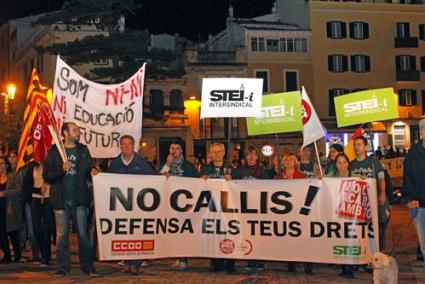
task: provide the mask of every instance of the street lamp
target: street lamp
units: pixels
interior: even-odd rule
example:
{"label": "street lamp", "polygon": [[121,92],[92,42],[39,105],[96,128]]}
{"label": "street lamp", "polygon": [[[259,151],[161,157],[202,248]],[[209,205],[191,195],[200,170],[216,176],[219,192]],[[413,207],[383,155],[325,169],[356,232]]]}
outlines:
{"label": "street lamp", "polygon": [[10,100],[14,100],[16,91],[16,86],[13,84],[9,84],[7,87],[8,99]]}

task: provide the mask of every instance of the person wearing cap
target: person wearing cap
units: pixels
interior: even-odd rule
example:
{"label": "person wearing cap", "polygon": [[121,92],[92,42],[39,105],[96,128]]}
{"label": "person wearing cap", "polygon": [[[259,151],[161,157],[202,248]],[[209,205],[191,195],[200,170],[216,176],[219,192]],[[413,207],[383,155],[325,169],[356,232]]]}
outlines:
{"label": "person wearing cap", "polygon": [[[414,222],[418,236],[419,241],[422,254],[425,255],[425,174],[424,176],[425,170],[425,119],[419,120],[419,132],[421,139],[419,142],[410,149],[404,161],[403,178],[403,194],[408,201],[407,206],[410,208],[412,217],[414,218]],[[423,264],[425,268],[425,262]]]}

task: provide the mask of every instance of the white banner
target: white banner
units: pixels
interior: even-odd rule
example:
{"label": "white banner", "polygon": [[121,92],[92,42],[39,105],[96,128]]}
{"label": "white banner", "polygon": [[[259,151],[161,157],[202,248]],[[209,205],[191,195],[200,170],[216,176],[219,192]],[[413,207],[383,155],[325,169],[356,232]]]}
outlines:
{"label": "white banner", "polygon": [[259,117],[261,114],[262,94],[263,86],[263,79],[243,78],[204,78],[202,82],[201,118],[216,117]]}
{"label": "white banner", "polygon": [[374,180],[331,178],[282,181],[276,180],[244,180],[227,182],[223,180],[192,178],[149,176],[101,174],[94,177],[94,192],[96,220],[100,260],[143,259],[178,257],[208,257],[352,264],[365,264],[371,260],[371,254],[378,246],[378,232],[373,233],[374,228],[378,229],[376,198],[376,185]]}
{"label": "white banner", "polygon": [[93,158],[104,158],[115,157],[120,153],[119,146],[119,140],[122,135],[130,135],[134,137],[137,146],[141,137],[143,110],[143,93],[145,70],[145,64],[133,76],[123,83],[106,85],[93,82],[82,77],[63,61],[58,56],[57,60],[53,91],[52,108],[58,122],[59,130],[63,123],[71,121],[76,123],[79,127],[81,134],[81,142],[87,145]]}

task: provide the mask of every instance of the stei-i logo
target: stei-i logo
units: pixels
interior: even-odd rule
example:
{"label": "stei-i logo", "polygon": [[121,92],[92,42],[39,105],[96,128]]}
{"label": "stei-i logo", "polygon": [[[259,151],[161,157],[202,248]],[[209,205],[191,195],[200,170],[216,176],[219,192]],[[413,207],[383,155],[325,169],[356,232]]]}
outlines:
{"label": "stei-i logo", "polygon": [[209,106],[212,107],[252,107],[254,93],[252,92],[249,94],[245,94],[245,88],[243,84],[241,84],[240,88],[235,90],[236,89],[230,90],[212,90],[210,93],[210,101]]}
{"label": "stei-i logo", "polygon": [[372,113],[382,111],[387,108],[387,99],[383,99],[382,102],[379,102],[377,97],[375,96],[374,96],[370,99],[355,102],[347,103],[343,105],[345,115],[348,116],[367,113]]}

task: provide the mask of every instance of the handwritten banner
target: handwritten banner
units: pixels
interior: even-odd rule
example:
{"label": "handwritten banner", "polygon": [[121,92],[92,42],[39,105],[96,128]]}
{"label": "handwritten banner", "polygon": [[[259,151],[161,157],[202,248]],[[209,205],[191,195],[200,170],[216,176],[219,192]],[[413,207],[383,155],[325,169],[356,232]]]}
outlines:
{"label": "handwritten banner", "polygon": [[81,142],[87,145],[93,158],[105,158],[114,157],[119,154],[119,138],[124,135],[129,135],[133,136],[137,144],[141,137],[143,110],[143,93],[145,70],[145,64],[130,78],[123,83],[106,85],[93,82],[82,77],[69,66],[58,56],[57,61],[53,92],[52,108],[58,123],[59,129],[64,122],[75,122],[79,127],[81,135]]}
{"label": "handwritten banner", "polygon": [[155,176],[120,175],[114,174],[99,174],[94,177],[94,194],[96,222],[99,245],[99,256],[101,260],[144,259],[176,257],[209,257],[349,264],[365,264],[371,260],[371,255],[378,247],[379,236],[377,214],[376,183],[374,179],[363,180],[356,178],[334,178],[291,180],[248,180],[230,181],[209,179]]}

